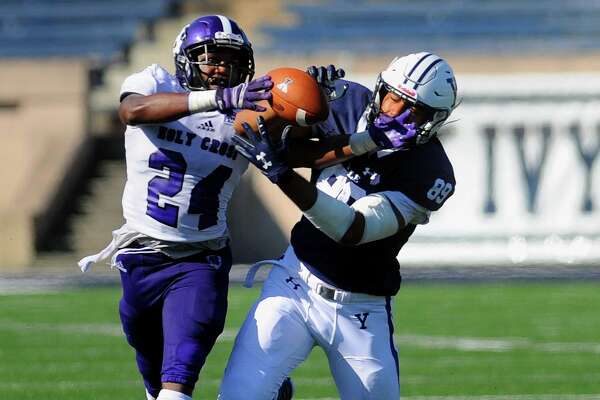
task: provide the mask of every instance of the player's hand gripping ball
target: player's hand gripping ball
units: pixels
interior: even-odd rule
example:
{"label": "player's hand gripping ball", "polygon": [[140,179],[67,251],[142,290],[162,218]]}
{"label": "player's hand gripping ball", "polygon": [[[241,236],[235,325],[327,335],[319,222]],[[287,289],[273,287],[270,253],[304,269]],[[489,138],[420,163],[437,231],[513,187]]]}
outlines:
{"label": "player's hand gripping ball", "polygon": [[[267,108],[263,113],[249,110],[243,110],[237,113],[233,127],[238,135],[245,136],[245,132],[241,123],[248,123],[254,131],[258,130],[256,123],[258,116],[262,116],[270,134],[278,138],[286,125],[292,125],[296,127],[306,127],[324,121],[329,116],[329,110],[327,98],[313,77],[301,70],[293,68],[277,68],[266,73],[273,80],[272,97],[269,101],[265,100],[256,103]],[[299,132],[299,130],[292,130],[291,135],[295,136],[294,131]]]}

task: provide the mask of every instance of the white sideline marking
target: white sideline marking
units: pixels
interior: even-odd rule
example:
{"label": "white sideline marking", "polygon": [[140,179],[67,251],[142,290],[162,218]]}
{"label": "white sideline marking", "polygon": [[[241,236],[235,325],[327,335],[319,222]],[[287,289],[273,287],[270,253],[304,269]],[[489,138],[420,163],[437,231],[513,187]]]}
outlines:
{"label": "white sideline marking", "polygon": [[402,399],[415,400],[600,400],[600,395],[594,394],[537,394],[535,395],[491,395],[469,396],[402,396]]}
{"label": "white sideline marking", "polygon": [[[537,395],[502,395],[458,396],[401,396],[401,400],[600,400],[600,394],[563,394],[559,395],[551,394],[541,394]],[[338,398],[330,397],[320,397],[316,398],[300,398],[297,400],[338,400]]]}
{"label": "white sideline marking", "polygon": [[[554,342],[538,343],[526,338],[482,338],[415,335],[395,335],[395,341],[398,346],[406,345],[432,349],[449,349],[468,352],[476,351],[489,352],[508,352],[516,349],[531,350],[549,353],[593,353],[600,354],[600,343]],[[120,324],[65,324],[43,323],[26,323],[0,320],[0,331],[7,330],[26,333],[32,330],[40,332],[49,332],[99,335],[120,337],[124,335]],[[225,329],[218,339],[219,342],[232,342],[237,334],[237,329]]]}
{"label": "white sideline marking", "polygon": [[395,342],[399,345],[411,345],[425,348],[450,349],[464,351],[480,351],[503,352],[511,351],[517,349],[523,349],[554,353],[595,353],[600,354],[600,343],[584,343],[554,342],[538,343],[526,338],[479,338],[436,336],[414,335],[394,335]]}
{"label": "white sideline marking", "polygon": [[52,332],[72,334],[87,334],[109,336],[124,336],[122,329],[120,325],[111,323],[105,324],[96,323],[84,324],[28,323],[0,320],[0,331],[7,330],[20,332],[27,334],[33,331],[40,332]]}

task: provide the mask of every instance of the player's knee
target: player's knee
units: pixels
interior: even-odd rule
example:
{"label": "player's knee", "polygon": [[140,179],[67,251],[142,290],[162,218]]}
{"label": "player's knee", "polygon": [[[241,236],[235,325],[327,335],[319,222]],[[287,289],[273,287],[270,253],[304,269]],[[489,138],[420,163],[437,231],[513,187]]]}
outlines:
{"label": "player's knee", "polygon": [[251,369],[247,369],[245,374],[239,367],[236,371],[226,371],[220,389],[218,399],[221,400],[263,400],[272,398],[266,386],[264,381],[265,375]]}
{"label": "player's knee", "polygon": [[374,371],[362,377],[363,383],[366,390],[366,399],[379,400],[397,400],[399,397],[399,383],[398,376],[394,373],[392,373],[393,368],[381,369],[383,370]]}

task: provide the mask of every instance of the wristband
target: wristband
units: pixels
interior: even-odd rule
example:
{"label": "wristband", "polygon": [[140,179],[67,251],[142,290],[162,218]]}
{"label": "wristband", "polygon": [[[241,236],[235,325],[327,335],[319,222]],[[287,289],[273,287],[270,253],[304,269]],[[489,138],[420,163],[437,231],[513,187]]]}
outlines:
{"label": "wristband", "polygon": [[203,91],[191,91],[188,95],[188,109],[191,114],[201,112],[209,111],[217,109],[216,90],[205,90]]}
{"label": "wristband", "polygon": [[378,149],[378,147],[366,130],[365,132],[355,133],[350,136],[349,141],[349,145],[351,149],[353,154],[358,156],[369,152]]}

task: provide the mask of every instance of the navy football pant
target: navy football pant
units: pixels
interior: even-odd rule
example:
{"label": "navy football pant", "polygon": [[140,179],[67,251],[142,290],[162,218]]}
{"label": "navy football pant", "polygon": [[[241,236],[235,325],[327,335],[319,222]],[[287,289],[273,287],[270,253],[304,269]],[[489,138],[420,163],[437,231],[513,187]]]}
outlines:
{"label": "navy football pant", "polygon": [[117,259],[127,271],[121,273],[123,296],[120,302],[120,317],[128,342],[136,351],[137,364],[149,393],[156,397],[161,388],[161,382],[172,382],[194,387],[201,369],[219,334],[223,331],[227,307],[228,274],[231,267],[231,255],[229,247],[215,252],[206,252],[175,260],[160,253],[132,254],[120,254]]}

